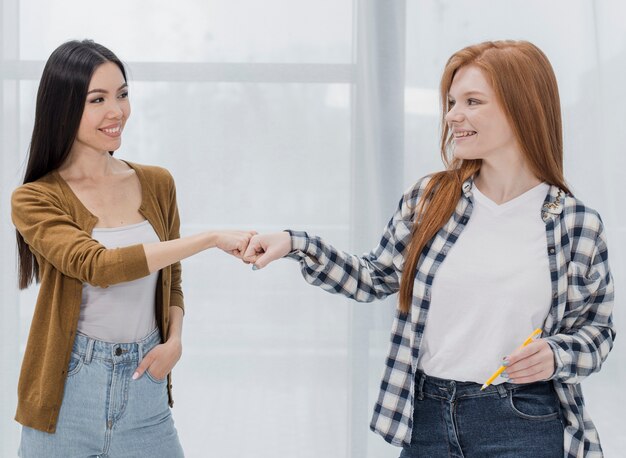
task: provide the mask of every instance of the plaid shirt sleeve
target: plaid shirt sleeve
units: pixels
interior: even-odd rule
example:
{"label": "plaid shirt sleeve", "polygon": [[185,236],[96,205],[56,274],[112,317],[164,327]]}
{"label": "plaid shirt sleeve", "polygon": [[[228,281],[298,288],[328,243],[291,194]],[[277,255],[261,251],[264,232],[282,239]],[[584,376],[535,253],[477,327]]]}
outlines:
{"label": "plaid shirt sleeve", "polygon": [[[590,215],[586,215],[582,223],[575,228],[572,246],[576,246],[568,266],[568,290],[566,312],[561,323],[560,333],[546,338],[554,352],[556,368],[552,378],[564,383],[577,383],[592,373],[598,371],[612,348],[615,334],[612,318],[612,313],[614,294],[612,278],[609,267],[605,233],[600,216],[594,212]],[[588,223],[587,218],[593,219]]]}
{"label": "plaid shirt sleeve", "polygon": [[415,204],[423,187],[419,181],[415,186],[408,190],[403,196],[396,211],[385,228],[378,246],[368,254],[357,256],[336,249],[317,236],[310,236],[306,232],[290,231],[293,251],[286,256],[300,262],[302,275],[308,283],[318,286],[331,293],[338,293],[360,302],[368,302],[385,297],[397,292],[400,286],[400,279],[404,261],[404,253],[411,238],[411,232],[415,211]]}

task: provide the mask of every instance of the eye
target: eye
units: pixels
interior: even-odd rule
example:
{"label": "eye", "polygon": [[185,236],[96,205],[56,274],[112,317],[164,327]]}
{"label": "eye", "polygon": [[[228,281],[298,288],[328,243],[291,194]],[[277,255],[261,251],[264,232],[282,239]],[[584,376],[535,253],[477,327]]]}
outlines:
{"label": "eye", "polygon": [[100,103],[104,101],[104,98],[102,97],[98,97],[98,98],[91,100],[90,103]]}
{"label": "eye", "polygon": [[455,104],[455,101],[450,99],[448,101],[448,105],[451,109]]}
{"label": "eye", "polygon": [[476,105],[480,104],[480,101],[476,99],[468,99],[467,103],[471,106],[472,105]]}
{"label": "eye", "polygon": [[122,99],[127,98],[128,98],[129,94],[129,92],[127,91],[123,92],[118,96],[118,97]]}

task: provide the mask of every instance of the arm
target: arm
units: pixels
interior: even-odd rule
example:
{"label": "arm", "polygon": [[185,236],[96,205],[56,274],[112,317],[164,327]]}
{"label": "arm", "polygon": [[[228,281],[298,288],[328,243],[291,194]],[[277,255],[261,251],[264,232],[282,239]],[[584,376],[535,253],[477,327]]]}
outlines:
{"label": "arm", "polygon": [[311,237],[307,233],[290,231],[276,234],[258,235],[252,239],[244,256],[244,261],[254,263],[257,268],[262,268],[270,262],[284,256],[297,260],[300,264],[303,277],[309,283],[321,287],[330,293],[338,293],[361,302],[368,302],[378,298],[383,298],[398,291],[404,262],[404,255],[411,238],[411,231],[413,224],[415,203],[419,195],[420,186],[415,186],[403,196],[397,210],[385,228],[378,246],[371,252],[363,256],[352,255],[336,249],[318,237]]}
{"label": "arm", "polygon": [[591,255],[586,256],[579,253],[576,260],[571,260],[568,272],[568,297],[560,333],[541,339],[513,353],[509,358],[510,365],[507,372],[515,383],[527,383],[540,380],[555,379],[564,383],[578,383],[584,378],[600,369],[612,347],[615,334],[612,317],[613,299],[613,283],[608,263],[608,254],[604,231],[600,220],[599,231],[593,243],[593,249]]}
{"label": "arm", "polygon": [[35,184],[28,184],[17,189],[12,196],[12,219],[16,227],[32,251],[39,254],[65,275],[96,286],[103,287],[144,277],[151,273],[201,251],[216,246],[232,254],[241,256],[253,232],[207,232],[182,239],[146,244],[141,244],[115,249],[107,249],[79,227],[57,199],[41,189]]}
{"label": "arm", "polygon": [[145,355],[131,378],[135,380],[142,376],[145,371],[149,369],[151,376],[160,381],[168,375],[179,360],[182,354],[182,334],[183,312],[182,307],[170,306],[170,320],[167,340],[165,343],[158,345]]}
{"label": "arm", "polygon": [[612,348],[615,335],[612,315],[614,296],[614,288],[608,262],[608,254],[604,229],[601,222],[592,253],[588,258],[589,262],[584,264],[572,261],[568,270],[568,299],[560,333],[546,338],[553,351],[556,368],[552,377],[564,383],[578,383],[593,372],[598,372]]}
{"label": "arm", "polygon": [[[184,303],[181,285],[181,262],[175,262],[171,267],[171,277],[168,333],[165,343],[157,346],[144,357],[133,375],[133,380],[141,377],[145,371],[149,369],[152,376],[158,379],[163,379],[170,373],[182,355],[182,327],[184,312]],[[168,173],[169,195],[167,221],[168,221],[168,240],[179,240],[180,221],[177,203],[175,185],[172,177]]]}

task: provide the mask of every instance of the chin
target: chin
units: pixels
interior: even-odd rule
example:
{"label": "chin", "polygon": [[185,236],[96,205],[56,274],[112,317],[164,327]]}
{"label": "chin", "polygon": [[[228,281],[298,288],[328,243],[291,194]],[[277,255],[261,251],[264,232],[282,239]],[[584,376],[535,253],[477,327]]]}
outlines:
{"label": "chin", "polygon": [[105,146],[106,151],[114,151],[118,150],[121,146],[121,141],[118,141]]}
{"label": "chin", "polygon": [[484,156],[477,151],[458,149],[459,150],[455,149],[452,154],[454,158],[458,159],[467,160],[476,160],[484,158],[482,157]]}

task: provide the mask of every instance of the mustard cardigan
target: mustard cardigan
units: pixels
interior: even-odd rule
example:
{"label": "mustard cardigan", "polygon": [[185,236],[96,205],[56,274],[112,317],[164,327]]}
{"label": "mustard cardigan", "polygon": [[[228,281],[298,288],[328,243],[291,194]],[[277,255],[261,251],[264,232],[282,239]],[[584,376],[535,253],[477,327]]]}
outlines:
{"label": "mustard cardigan", "polygon": [[[62,401],[69,362],[79,317],[83,283],[103,287],[144,277],[150,274],[142,244],[116,249],[107,249],[90,236],[98,219],[87,210],[58,172],[53,171],[36,181],[22,185],[13,192],[11,204],[13,223],[28,245],[38,261],[40,287],[21,370],[18,387],[18,405],[15,419],[23,425],[54,434]],[[179,238],[180,225],[174,181],[168,171],[162,168],[128,163],[136,172],[142,188],[142,201],[139,211],[150,223],[161,241]],[[176,306],[184,310],[180,262],[160,270],[155,297],[156,319],[164,342],[168,338],[169,307]],[[171,373],[168,377],[169,403],[173,405],[171,390]]]}

